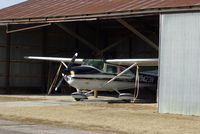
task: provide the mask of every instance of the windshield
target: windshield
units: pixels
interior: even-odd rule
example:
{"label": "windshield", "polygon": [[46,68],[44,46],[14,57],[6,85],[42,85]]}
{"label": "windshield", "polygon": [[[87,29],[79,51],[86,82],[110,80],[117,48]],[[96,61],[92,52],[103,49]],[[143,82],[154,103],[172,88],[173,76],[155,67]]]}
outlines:
{"label": "windshield", "polygon": [[104,61],[101,59],[84,59],[83,62],[82,66],[83,65],[87,65],[92,66],[100,70],[103,70],[104,65]]}

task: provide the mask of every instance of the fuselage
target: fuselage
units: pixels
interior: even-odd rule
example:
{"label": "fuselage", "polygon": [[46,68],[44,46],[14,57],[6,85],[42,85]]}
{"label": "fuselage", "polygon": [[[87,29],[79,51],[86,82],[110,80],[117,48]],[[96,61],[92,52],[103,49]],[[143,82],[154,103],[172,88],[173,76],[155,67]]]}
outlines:
{"label": "fuselage", "polygon": [[[113,89],[121,90],[134,88],[135,84],[135,76],[133,73],[129,74],[124,74],[120,76],[112,82],[108,84],[105,85],[105,83],[117,75],[117,73],[110,73],[102,71],[92,66],[85,65],[81,65],[81,66],[72,67],[70,71],[71,72],[63,71],[64,78],[67,83],[71,86],[77,89],[86,90],[108,91],[113,91]],[[148,75],[140,74],[140,87],[150,86],[156,84],[156,80],[157,81],[155,77]]]}

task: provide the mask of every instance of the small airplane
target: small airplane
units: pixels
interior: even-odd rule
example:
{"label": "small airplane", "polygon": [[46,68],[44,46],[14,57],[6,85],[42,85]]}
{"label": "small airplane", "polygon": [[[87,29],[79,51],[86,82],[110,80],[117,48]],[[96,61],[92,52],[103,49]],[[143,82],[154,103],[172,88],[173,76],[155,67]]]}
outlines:
{"label": "small airplane", "polygon": [[[60,86],[64,79],[70,86],[74,87],[78,91],[71,94],[73,98],[77,101],[84,100],[82,99],[87,99],[90,94],[94,91],[115,91],[119,94],[118,98],[124,101],[129,102],[132,100],[137,98],[140,87],[157,86],[157,80],[158,76],[157,74],[157,70],[144,72],[139,73],[139,66],[158,66],[158,59],[109,59],[105,60],[101,59],[77,59],[78,53],[77,53],[71,58],[49,57],[27,56],[23,58],[29,59],[42,60],[60,62],[60,66],[52,83],[48,92],[49,95],[57,80],[59,73],[61,69],[62,65],[66,68],[61,71],[62,76],[55,88],[55,92]],[[120,90],[132,89],[134,88],[135,90],[134,94],[128,93],[121,93]],[[129,70],[136,66],[136,74]],[[82,64],[79,66],[71,66],[74,64]],[[123,67],[128,66],[130,67]]]}

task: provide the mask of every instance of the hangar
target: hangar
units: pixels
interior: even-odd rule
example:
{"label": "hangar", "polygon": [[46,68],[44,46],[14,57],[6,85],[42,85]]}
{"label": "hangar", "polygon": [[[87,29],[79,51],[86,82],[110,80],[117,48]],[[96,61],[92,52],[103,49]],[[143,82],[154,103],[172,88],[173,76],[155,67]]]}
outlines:
{"label": "hangar", "polygon": [[200,115],[200,107],[198,107],[200,102],[198,93],[200,93],[198,80],[199,76],[198,60],[199,27],[198,25],[199,19],[200,0],[184,0],[180,1],[172,0],[86,0],[39,0],[29,0],[4,9],[0,10],[0,52],[0,84],[2,93],[11,93],[22,89],[26,91],[28,89],[37,92],[41,92],[45,93],[51,77],[55,66],[50,63],[38,62],[31,62],[23,59],[24,56],[29,55],[58,56],[71,57],[74,53],[78,51],[80,57],[87,58],[154,58],[159,57],[160,61],[159,71],[158,102],[158,110],[162,113],[174,113],[194,115]]}
{"label": "hangar", "polygon": [[[1,50],[5,53],[2,53],[2,71],[1,80],[3,81],[1,86],[8,89],[2,92],[15,92],[18,87],[21,92],[23,87],[24,90],[34,88],[34,91],[46,93],[46,90],[51,80],[47,80],[56,72],[51,72],[58,67],[51,64],[52,63],[42,64],[39,62],[28,61],[22,58],[28,55],[58,56],[71,57],[76,52],[78,52],[80,58],[132,58],[130,57],[139,58],[149,58],[158,57],[158,30],[158,15],[149,14],[147,15],[140,15],[136,14],[134,18],[130,17],[129,12],[125,13],[122,11],[116,12],[108,11],[111,10],[116,11],[114,4],[118,5],[119,10],[124,3],[126,8],[127,4],[122,1],[118,1],[121,3],[102,1],[98,3],[95,1],[87,3],[83,1],[77,2],[61,0],[52,4],[52,1],[39,2],[31,1],[27,1],[11,7],[1,10],[1,22],[2,26],[1,28],[2,40],[2,44],[8,44],[6,45],[2,45]],[[92,5],[95,5],[99,8],[91,8]],[[108,5],[106,13],[104,6]],[[38,91],[42,89],[44,91]]]}

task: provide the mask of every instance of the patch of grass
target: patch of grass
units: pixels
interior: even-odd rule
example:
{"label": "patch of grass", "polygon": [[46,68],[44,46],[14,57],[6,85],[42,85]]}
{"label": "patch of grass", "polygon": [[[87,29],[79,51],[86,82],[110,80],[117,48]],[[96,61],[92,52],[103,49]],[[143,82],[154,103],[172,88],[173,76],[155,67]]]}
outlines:
{"label": "patch of grass", "polygon": [[188,116],[161,114],[157,113],[155,105],[126,104],[117,104],[97,103],[91,104],[86,103],[82,104],[73,105],[65,106],[56,106],[34,107],[0,107],[0,119],[13,120],[18,121],[22,121],[27,123],[42,124],[57,126],[68,127],[72,127],[80,129],[85,129],[89,130],[100,131],[113,132],[123,134],[181,134],[179,133],[187,134],[185,133],[199,134],[200,130],[200,117]]}
{"label": "patch of grass", "polygon": [[[90,130],[112,132],[122,134],[181,134],[179,133],[185,134],[189,133],[194,134],[199,134],[200,130],[200,117],[193,116],[189,116],[166,114],[161,114],[157,113],[156,109],[156,104],[149,104],[117,103],[108,103],[104,102],[92,103],[83,102],[82,104],[73,102],[73,105],[61,106],[47,106],[49,105],[41,106],[16,106],[8,107],[0,106],[0,119],[8,120],[19,121],[32,124],[42,124],[55,126],[68,127]],[[0,96],[0,102],[13,101],[33,101],[42,100],[56,100],[56,102],[67,100],[66,103],[71,99],[64,96],[19,96]]]}
{"label": "patch of grass", "polygon": [[25,97],[21,97],[7,96],[0,96],[0,102],[9,102],[22,101],[33,101],[44,100],[46,99],[38,98],[33,98]]}

